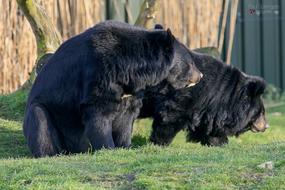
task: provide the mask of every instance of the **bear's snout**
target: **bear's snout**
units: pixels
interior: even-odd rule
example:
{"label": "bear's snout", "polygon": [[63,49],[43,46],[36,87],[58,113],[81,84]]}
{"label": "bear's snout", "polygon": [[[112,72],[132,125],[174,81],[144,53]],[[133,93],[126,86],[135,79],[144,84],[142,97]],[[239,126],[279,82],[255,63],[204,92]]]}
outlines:
{"label": "bear's snout", "polygon": [[254,132],[264,132],[268,127],[269,129],[269,126],[267,122],[264,114],[263,114],[259,116],[253,124],[251,128],[251,131]]}
{"label": "bear's snout", "polygon": [[186,87],[190,87],[195,85],[200,82],[200,80],[203,78],[203,74],[195,67],[197,66],[192,66],[192,74],[190,75],[190,79],[187,81],[189,81]]}

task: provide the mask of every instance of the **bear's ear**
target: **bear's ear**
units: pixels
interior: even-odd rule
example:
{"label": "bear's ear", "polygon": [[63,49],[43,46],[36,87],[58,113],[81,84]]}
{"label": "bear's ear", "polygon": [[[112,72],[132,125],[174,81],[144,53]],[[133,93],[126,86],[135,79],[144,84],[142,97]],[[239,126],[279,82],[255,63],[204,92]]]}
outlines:
{"label": "bear's ear", "polygon": [[266,83],[262,78],[258,77],[254,77],[250,76],[247,80],[247,90],[248,94],[252,97],[256,97],[262,95],[264,92],[266,87]]}
{"label": "bear's ear", "polygon": [[155,24],[154,30],[155,29],[163,29],[163,26],[160,24]]}
{"label": "bear's ear", "polygon": [[173,48],[173,45],[175,38],[172,34],[170,30],[171,29],[167,29],[167,31],[161,30],[163,31],[159,30],[155,30],[150,32],[149,39],[157,44],[159,44],[159,46],[167,49],[169,48]]}
{"label": "bear's ear", "polygon": [[168,28],[166,32],[167,32],[168,41],[169,40],[170,40],[172,44],[173,44],[173,43],[175,39],[175,38],[172,33],[170,29]]}
{"label": "bear's ear", "polygon": [[167,37],[165,43],[165,49],[168,51],[173,49],[173,45],[175,40],[175,38],[172,34],[171,30],[168,28],[166,32],[167,32]]}

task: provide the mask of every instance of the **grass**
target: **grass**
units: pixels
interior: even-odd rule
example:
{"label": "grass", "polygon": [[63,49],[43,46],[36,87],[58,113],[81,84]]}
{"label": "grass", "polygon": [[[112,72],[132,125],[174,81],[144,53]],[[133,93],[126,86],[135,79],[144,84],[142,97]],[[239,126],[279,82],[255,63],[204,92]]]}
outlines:
{"label": "grass", "polygon": [[27,91],[23,90],[19,91],[17,91],[14,93],[7,95],[0,95],[0,118],[14,120],[21,121],[23,117],[25,105],[25,101],[27,98]]}
{"label": "grass", "polygon": [[[130,149],[102,150],[92,154],[91,153],[38,159],[33,159],[26,147],[21,128],[26,93],[18,92],[19,93],[6,96],[0,96],[0,189],[102,189],[269,189],[285,189],[285,105],[273,107],[267,110],[267,117],[271,126],[264,134],[254,134],[249,132],[237,139],[231,138],[229,145],[222,147],[205,147],[198,144],[185,142],[185,134],[181,132],[169,147],[154,146],[148,142],[151,120],[145,120],[137,121],[135,126],[133,140],[134,147]],[[256,166],[267,161],[272,161],[274,165],[273,169],[261,169]]]}

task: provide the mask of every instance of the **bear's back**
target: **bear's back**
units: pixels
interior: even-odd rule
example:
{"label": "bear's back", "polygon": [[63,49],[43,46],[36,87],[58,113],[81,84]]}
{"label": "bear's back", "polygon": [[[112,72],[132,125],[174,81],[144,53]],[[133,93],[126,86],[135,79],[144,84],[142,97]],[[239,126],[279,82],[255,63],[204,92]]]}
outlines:
{"label": "bear's back", "polygon": [[[48,63],[43,66],[34,83],[29,99],[32,100],[40,96],[53,96],[52,88],[56,93],[54,96],[68,97],[66,96],[74,97],[78,97],[79,94],[75,96],[69,95],[80,91],[80,89],[84,88],[82,82],[88,73],[94,73],[97,75],[105,75],[97,70],[102,71],[101,67],[107,67],[101,59],[114,59],[125,57],[125,54],[129,56],[135,55],[131,52],[134,52],[141,54],[139,51],[143,41],[145,42],[147,30],[142,28],[133,26],[125,23],[114,21],[106,21],[95,25],[95,26],[88,29],[82,33],[71,38],[65,41],[52,56],[49,60]],[[103,76],[94,76],[94,80],[100,80]],[[119,62],[114,60],[112,67]],[[58,94],[58,92],[62,92],[62,94]],[[66,89],[64,90],[57,90],[59,89]]]}
{"label": "bear's back", "polygon": [[94,47],[96,47],[97,43],[107,45],[105,41],[107,41],[110,46],[112,42],[117,43],[111,39],[120,37],[129,39],[128,43],[136,42],[132,40],[137,40],[145,34],[148,31],[142,28],[130,25],[126,23],[115,21],[109,21],[101,22],[81,33],[65,41],[58,49],[54,54],[52,58],[49,62],[50,63],[61,61],[63,59],[70,56],[84,55],[92,52],[89,51],[94,51]]}

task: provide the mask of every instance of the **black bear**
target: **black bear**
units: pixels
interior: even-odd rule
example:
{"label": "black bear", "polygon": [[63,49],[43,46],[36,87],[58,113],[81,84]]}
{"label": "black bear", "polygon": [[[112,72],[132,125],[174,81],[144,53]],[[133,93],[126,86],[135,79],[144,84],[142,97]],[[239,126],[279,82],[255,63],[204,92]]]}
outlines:
{"label": "black bear", "polygon": [[64,42],[55,53],[49,57],[48,62],[41,68],[28,97],[23,127],[28,146],[35,157],[50,156],[62,153],[76,153],[103,148],[128,147],[131,142],[132,122],[138,116],[144,94],[144,91],[162,83],[169,85],[174,89],[184,88],[198,82],[202,75],[191,61],[189,52],[186,47],[176,40],[169,30],[149,30],[114,21],[107,21],[98,24],[84,32]]}
{"label": "black bear", "polygon": [[150,139],[154,144],[165,145],[170,144],[177,133],[182,130],[187,130],[187,141],[198,142],[204,145],[219,146],[228,143],[228,136],[237,136],[249,130],[256,132],[263,132],[268,126],[265,117],[265,111],[261,96],[265,89],[266,85],[265,81],[261,78],[247,75],[232,66],[227,65],[219,60],[212,57],[191,51],[190,53],[193,60],[198,69],[203,73],[203,77],[199,83],[192,88],[175,90],[170,91],[166,94],[157,94],[147,97],[143,101],[143,106],[141,110],[139,118],[153,117],[152,133]]}

